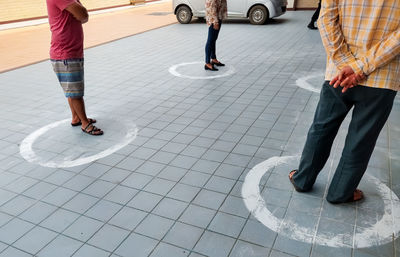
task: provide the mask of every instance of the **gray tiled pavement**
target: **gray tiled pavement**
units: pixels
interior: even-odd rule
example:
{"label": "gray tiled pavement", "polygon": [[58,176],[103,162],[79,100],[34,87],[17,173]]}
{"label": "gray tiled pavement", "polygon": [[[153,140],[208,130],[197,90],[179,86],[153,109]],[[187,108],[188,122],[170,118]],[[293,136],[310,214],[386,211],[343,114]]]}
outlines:
{"label": "gray tiled pavement", "polygon": [[[295,82],[298,78],[314,73],[323,73],[325,57],[318,33],[304,28],[312,12],[290,12],[265,26],[252,26],[246,21],[231,21],[223,24],[217,47],[220,60],[228,64],[220,73],[234,66],[236,73],[226,77],[209,80],[194,80],[172,76],[168,71],[171,65],[202,60],[207,27],[198,21],[188,25],[176,24],[86,50],[86,100],[88,112],[105,132],[103,137],[90,137],[65,124],[49,131],[34,142],[33,149],[42,160],[62,161],[93,154],[123,141],[128,125],[133,122],[139,129],[137,138],[122,149],[103,158],[77,167],[51,168],[28,162],[19,155],[19,145],[26,136],[43,126],[69,117],[68,108],[49,63],[45,62],[0,74],[0,256],[15,257],[23,256],[126,257],[205,257],[233,257],[342,256],[346,257],[395,256],[399,254],[399,240],[363,249],[352,248],[354,230],[358,227],[369,227],[380,219],[382,207],[392,199],[380,199],[368,183],[361,185],[367,194],[364,203],[338,206],[332,206],[322,199],[325,185],[343,147],[345,124],[334,146],[331,159],[318,181],[315,190],[309,194],[295,194],[287,178],[289,166],[278,166],[264,175],[258,186],[269,210],[279,219],[291,219],[303,226],[315,229],[316,236],[342,236],[342,243],[348,247],[331,247],[293,240],[264,226],[250,214],[243,201],[241,191],[244,179],[251,168],[270,157],[300,154],[319,95],[297,87]],[[397,100],[388,123],[383,130],[367,171],[400,196],[399,100]],[[177,70],[189,76],[209,76],[200,65],[188,65]],[[322,75],[309,81],[316,87],[322,84]],[[400,214],[395,214],[392,221],[399,223]]]}

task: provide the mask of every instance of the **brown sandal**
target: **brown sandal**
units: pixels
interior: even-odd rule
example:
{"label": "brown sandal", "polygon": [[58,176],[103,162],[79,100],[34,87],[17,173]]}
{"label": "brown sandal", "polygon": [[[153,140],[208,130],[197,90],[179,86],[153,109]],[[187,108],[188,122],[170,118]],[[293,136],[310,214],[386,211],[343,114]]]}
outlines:
{"label": "brown sandal", "polygon": [[86,127],[85,129],[81,128],[83,132],[88,134],[91,135],[96,136],[103,135],[104,132],[100,129],[95,126],[91,123],[89,123]]}
{"label": "brown sandal", "polygon": [[[362,191],[358,189],[357,188],[354,192],[352,197],[351,197],[346,201],[345,202],[345,203],[349,203],[359,201],[365,198],[364,197],[363,191]],[[359,197],[356,196],[356,194],[359,194]]]}
{"label": "brown sandal", "polygon": [[289,179],[292,184],[294,188],[297,192],[306,192],[310,190],[304,190],[300,188],[297,186],[296,185],[294,181],[293,176],[298,170],[292,170],[289,174]]}

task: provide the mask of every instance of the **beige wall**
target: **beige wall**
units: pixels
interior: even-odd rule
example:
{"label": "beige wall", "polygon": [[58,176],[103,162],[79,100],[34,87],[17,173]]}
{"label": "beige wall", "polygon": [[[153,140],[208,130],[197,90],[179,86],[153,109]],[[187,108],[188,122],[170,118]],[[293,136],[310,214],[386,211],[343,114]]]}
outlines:
{"label": "beige wall", "polygon": [[316,8],[318,5],[318,0],[296,0],[296,8]]}
{"label": "beige wall", "polygon": [[[0,0],[0,22],[3,22],[13,20],[25,19],[44,16],[47,16],[46,1],[44,0]],[[82,4],[86,6],[89,9],[94,9],[115,6],[119,5],[130,4],[130,0],[81,0]]]}

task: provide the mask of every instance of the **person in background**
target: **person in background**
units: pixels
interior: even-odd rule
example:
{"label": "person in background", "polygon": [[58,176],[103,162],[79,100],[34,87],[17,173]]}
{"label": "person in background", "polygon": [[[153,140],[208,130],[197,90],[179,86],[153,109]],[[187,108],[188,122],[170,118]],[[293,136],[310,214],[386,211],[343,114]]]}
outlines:
{"label": "person in background", "polygon": [[341,0],[323,0],[318,26],[327,55],[326,81],[323,85],[313,123],[310,128],[302,154],[299,169],[291,171],[288,177],[297,191],[306,192],[312,189],[318,175],[329,157],[332,145],[341,124],[352,108],[352,115],[341,157],[329,187],[326,199],[331,203],[341,203],[361,200],[364,196],[362,191],[357,188],[366,170],[380,132],[387,120],[391,111],[395,97],[400,88],[400,0]]}
{"label": "person in background", "polygon": [[206,58],[205,59],[206,64],[204,65],[205,70],[218,71],[218,69],[213,65],[220,66],[224,66],[226,65],[217,60],[216,53],[216,44],[222,23],[222,20],[227,17],[227,4],[226,0],[206,0],[205,4],[206,10],[206,20],[209,27],[208,32],[208,37],[205,49]]}
{"label": "person in background", "polygon": [[318,29],[315,25],[315,23],[318,19],[321,8],[321,0],[319,0],[318,6],[312,17],[310,22],[307,26],[308,28],[312,30],[316,30]]}
{"label": "person in background", "polygon": [[51,63],[66,97],[72,114],[71,126],[81,126],[82,131],[88,134],[96,136],[104,134],[102,130],[92,124],[97,121],[86,117],[84,98],[84,72],[83,43],[84,37],[82,24],[88,22],[88,13],[85,7],[83,7],[79,0],[47,0],[47,6],[50,29],[52,33],[50,53]]}

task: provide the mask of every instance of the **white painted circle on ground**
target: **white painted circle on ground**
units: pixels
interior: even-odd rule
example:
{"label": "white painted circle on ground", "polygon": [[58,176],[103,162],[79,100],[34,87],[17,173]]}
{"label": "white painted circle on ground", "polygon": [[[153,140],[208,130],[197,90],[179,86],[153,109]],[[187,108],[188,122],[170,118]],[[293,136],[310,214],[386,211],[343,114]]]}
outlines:
{"label": "white painted circle on ground", "polygon": [[[138,130],[135,124],[126,120],[122,122],[103,119],[106,123],[99,126],[106,132],[101,136],[93,136],[82,133],[80,126],[76,128],[71,128],[70,119],[66,119],[58,121],[45,126],[35,131],[26,137],[22,142],[20,146],[20,153],[25,160],[32,163],[38,164],[42,166],[54,168],[62,168],[78,166],[92,162],[110,155],[126,146],[136,138]],[[44,137],[46,138],[41,142],[43,146],[36,152],[33,148],[34,143],[37,142],[39,137]],[[50,136],[45,137],[45,135],[53,131],[57,131],[52,134],[60,131],[61,135],[57,134]],[[112,125],[105,126],[105,124],[115,124],[113,128]],[[107,148],[102,150],[105,144]]]}
{"label": "white painted circle on ground", "polygon": [[[369,227],[363,227],[357,226],[353,235],[337,234],[326,232],[320,232],[316,238],[317,233],[316,228],[311,229],[303,226],[290,219],[281,219],[274,216],[268,209],[265,201],[262,197],[259,188],[260,182],[265,173],[276,166],[291,163],[298,163],[300,157],[296,156],[286,156],[284,157],[273,157],[257,165],[251,169],[245,179],[242,189],[242,194],[246,207],[253,215],[258,220],[267,227],[283,236],[298,241],[317,244],[331,247],[362,248],[367,248],[372,246],[383,245],[391,242],[400,235],[400,202],[398,197],[384,184],[372,176],[366,175],[365,179],[377,189],[377,193],[384,203],[383,213],[376,222]],[[349,236],[353,237],[352,245],[343,243],[343,238]]]}
{"label": "white painted circle on ground", "polygon": [[[229,66],[227,71],[223,72],[225,73],[220,74],[225,67],[217,67],[221,70],[217,71],[205,71],[203,67],[205,63],[199,62],[189,62],[187,63],[183,63],[175,65],[169,68],[169,72],[173,75],[177,77],[186,78],[196,80],[203,80],[220,78],[225,77],[232,75],[236,72],[234,67],[233,66]],[[182,74],[182,73],[178,71],[178,68],[186,66],[191,66],[189,65],[194,65],[196,66],[195,70],[202,71],[204,71],[204,76],[194,76]],[[216,75],[209,76],[206,74],[210,74],[211,73]]]}
{"label": "white painted circle on ground", "polygon": [[[297,87],[298,86],[306,90],[311,91],[316,93],[320,93],[321,89],[321,86],[324,80],[324,74],[319,72],[317,73],[313,73],[309,75],[302,77],[296,80]],[[309,82],[314,79],[318,79],[318,85],[315,85],[311,83]]]}

